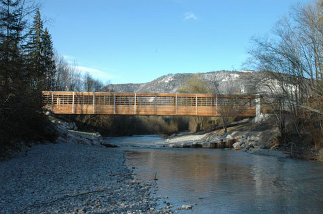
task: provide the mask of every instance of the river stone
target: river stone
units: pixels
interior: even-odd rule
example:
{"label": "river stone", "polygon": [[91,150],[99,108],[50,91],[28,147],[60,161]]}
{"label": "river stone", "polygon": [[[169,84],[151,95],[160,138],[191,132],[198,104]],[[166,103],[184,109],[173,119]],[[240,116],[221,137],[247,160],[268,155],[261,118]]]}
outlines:
{"label": "river stone", "polygon": [[182,209],[184,210],[188,210],[192,209],[192,205],[182,205]]}
{"label": "river stone", "polygon": [[237,142],[232,145],[235,150],[240,150],[241,148],[241,142]]}
{"label": "river stone", "polygon": [[234,143],[238,141],[235,139],[230,139],[226,141],[225,146],[227,148],[232,148]]}
{"label": "river stone", "polygon": [[216,144],[216,148],[221,148],[219,149],[225,148],[225,142],[221,141],[222,142],[219,142]]}

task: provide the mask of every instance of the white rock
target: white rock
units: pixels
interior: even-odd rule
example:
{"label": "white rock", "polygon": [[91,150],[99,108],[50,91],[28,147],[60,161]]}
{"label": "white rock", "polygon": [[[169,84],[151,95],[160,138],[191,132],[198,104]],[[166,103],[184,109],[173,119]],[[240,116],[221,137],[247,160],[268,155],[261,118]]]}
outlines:
{"label": "white rock", "polygon": [[232,145],[235,150],[237,150],[241,149],[241,142],[237,142]]}
{"label": "white rock", "polygon": [[182,209],[184,210],[188,210],[192,209],[192,205],[182,205]]}

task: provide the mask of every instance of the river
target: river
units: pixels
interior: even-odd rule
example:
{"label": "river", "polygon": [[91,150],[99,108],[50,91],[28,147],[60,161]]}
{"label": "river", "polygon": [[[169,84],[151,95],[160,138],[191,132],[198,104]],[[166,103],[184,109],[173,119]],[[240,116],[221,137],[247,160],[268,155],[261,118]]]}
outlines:
{"label": "river", "polygon": [[[318,162],[297,160],[267,156],[254,155],[241,151],[214,149],[186,149],[164,148],[160,145],[165,141],[161,137],[153,135],[146,136],[120,137],[106,139],[111,143],[119,145],[126,153],[128,166],[133,168],[139,179],[152,181],[157,178],[157,189],[156,194],[174,206],[173,211],[180,213],[314,213],[323,213],[323,164]],[[186,211],[176,209],[184,205],[192,205],[192,210]],[[166,206],[161,198],[158,207]]]}

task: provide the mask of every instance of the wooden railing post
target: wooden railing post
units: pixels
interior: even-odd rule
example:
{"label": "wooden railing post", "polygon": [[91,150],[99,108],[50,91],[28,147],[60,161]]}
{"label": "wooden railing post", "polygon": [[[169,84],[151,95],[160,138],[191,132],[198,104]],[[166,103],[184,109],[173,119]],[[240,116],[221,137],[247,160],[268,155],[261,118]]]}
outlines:
{"label": "wooden railing post", "polygon": [[54,99],[54,95],[52,91],[51,93],[51,111],[53,112]]}
{"label": "wooden railing post", "polygon": [[217,97],[217,93],[216,95],[216,101],[215,99],[216,103],[215,101],[216,111],[216,116],[218,112],[218,107],[217,100],[218,102]]}
{"label": "wooden railing post", "polygon": [[134,95],[134,114],[136,114],[136,92]]}
{"label": "wooden railing post", "polygon": [[113,103],[114,107],[114,114],[116,114],[116,96],[114,92],[113,95],[113,101],[114,105]]}
{"label": "wooden railing post", "polygon": [[74,115],[75,111],[75,92],[73,92],[72,105],[72,112]]}
{"label": "wooden railing post", "polygon": [[178,96],[176,92],[175,106],[176,104],[175,110],[176,108],[176,116],[178,113]]}
{"label": "wooden railing post", "polygon": [[157,95],[155,93],[155,98],[154,102],[155,108],[155,115],[157,115]]}
{"label": "wooden railing post", "polygon": [[198,98],[196,93],[196,115],[198,115]]}
{"label": "wooden railing post", "polygon": [[93,92],[93,114],[95,114],[95,92]]}

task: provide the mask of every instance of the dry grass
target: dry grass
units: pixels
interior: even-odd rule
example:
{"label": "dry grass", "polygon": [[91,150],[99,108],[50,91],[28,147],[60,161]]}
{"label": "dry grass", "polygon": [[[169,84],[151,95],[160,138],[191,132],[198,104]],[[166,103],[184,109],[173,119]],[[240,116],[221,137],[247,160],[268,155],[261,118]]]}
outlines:
{"label": "dry grass", "polygon": [[313,140],[315,147],[315,149],[319,149],[323,148],[323,134],[320,130],[316,129],[314,129],[314,131],[313,129],[311,133],[312,135]]}

